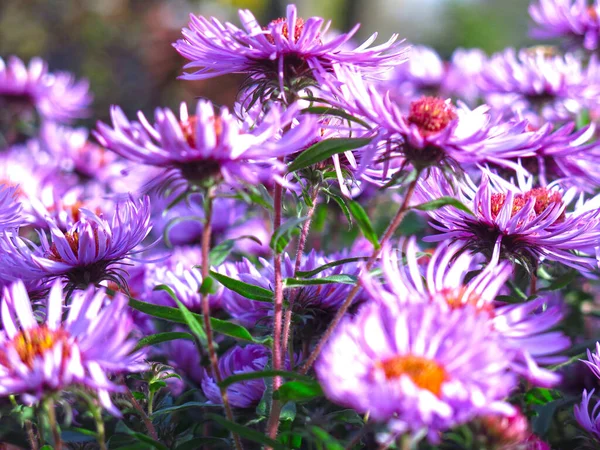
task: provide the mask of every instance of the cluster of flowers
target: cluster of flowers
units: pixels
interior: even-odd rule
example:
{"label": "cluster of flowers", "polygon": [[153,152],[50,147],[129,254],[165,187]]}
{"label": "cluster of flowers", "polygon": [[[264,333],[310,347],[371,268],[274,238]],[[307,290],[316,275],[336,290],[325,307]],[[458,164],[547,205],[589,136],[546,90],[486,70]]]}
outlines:
{"label": "cluster of flowers", "polygon": [[[550,448],[533,432],[526,416],[533,413],[525,398],[563,386],[573,334],[563,323],[576,307],[552,287],[569,274],[590,287],[600,271],[600,147],[594,123],[600,116],[600,60],[584,51],[598,48],[600,6],[577,0],[541,0],[530,7],[537,37],[569,37],[567,54],[553,47],[509,49],[489,57],[479,50],[458,49],[447,63],[432,49],[400,42],[396,37],[373,47],[375,35],[359,46],[352,43],[357,27],[348,33],[333,34],[321,18],[300,19],[293,4],[285,16],[262,27],[249,11],[239,11],[242,27],[194,15],[174,49],[189,61],[181,78],[194,81],[238,72],[247,76],[232,110],[201,100],[176,112],[158,107],[151,119],[140,113],[131,120],[118,105],[110,109],[111,124],[99,122],[93,131],[71,127],[73,121],[86,116],[91,99],[87,84],[63,73],[51,74],[38,58],[26,65],[15,57],[0,63],[0,282],[2,286],[0,346],[0,396],[16,396],[27,405],[45,404],[51,426],[57,431],[54,400],[78,393],[120,418],[123,402],[140,411],[153,440],[186,442],[194,433],[178,437],[169,424],[159,434],[137,400],[152,413],[155,391],[130,393],[140,380],[128,374],[154,371],[152,361],[169,365],[169,382],[160,387],[171,399],[196,394],[205,405],[223,405],[236,448],[244,445],[230,421],[256,408],[267,421],[263,442],[252,431],[242,437],[274,446],[284,395],[281,370],[294,371],[302,381],[314,374],[326,399],[311,395],[300,431],[319,414],[348,407],[365,416],[359,435],[335,434],[355,449],[375,438],[383,449],[401,439],[439,444],[462,425],[478,435],[485,448]],[[336,220],[325,221],[326,237],[308,240],[313,217],[339,217],[330,202],[355,219],[364,235],[345,248],[337,238]],[[362,204],[376,204],[382,197],[398,204],[398,212],[379,241]],[[429,217],[422,241],[440,243],[427,248],[413,236],[394,240],[394,233],[411,208]],[[589,410],[593,389],[575,409],[576,421],[600,443],[600,405]],[[585,363],[600,377],[600,347]],[[98,442],[104,447],[104,430],[96,413]],[[294,254],[285,251],[294,235],[298,246]],[[243,381],[222,382],[243,373]],[[37,437],[32,431],[29,443],[37,448]],[[173,326],[157,317],[189,325]],[[53,441],[60,448],[59,431]]]}

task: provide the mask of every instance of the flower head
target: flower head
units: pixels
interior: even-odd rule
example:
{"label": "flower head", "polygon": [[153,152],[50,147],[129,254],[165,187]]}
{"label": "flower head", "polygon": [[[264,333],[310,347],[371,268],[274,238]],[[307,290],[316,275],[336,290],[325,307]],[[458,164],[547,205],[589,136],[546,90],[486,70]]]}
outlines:
{"label": "flower head", "polygon": [[3,184],[0,184],[0,233],[7,229],[18,227],[23,221],[23,220],[20,214],[21,204],[16,201],[17,188],[13,187],[9,187]]}
{"label": "flower head", "polygon": [[484,316],[477,314],[473,308],[458,309],[448,312],[438,303],[408,303],[401,308],[390,308],[386,305],[375,302],[364,306],[355,317],[345,319],[327,343],[315,367],[319,381],[326,395],[334,402],[351,407],[362,413],[368,412],[373,420],[386,422],[392,431],[402,433],[416,433],[424,428],[428,429],[428,436],[431,441],[439,440],[438,432],[468,421],[482,413],[510,414],[514,409],[503,400],[515,386],[515,379],[509,372],[510,355],[506,353]]}
{"label": "flower head", "polygon": [[74,287],[86,287],[90,284],[96,284],[103,280],[111,280],[124,285],[123,278],[119,273],[116,263],[131,255],[135,248],[140,244],[150,231],[150,205],[148,197],[138,201],[130,200],[116,206],[115,211],[111,218],[107,219],[83,208],[79,209],[80,219],[63,232],[52,220],[47,223],[50,230],[50,240],[43,231],[38,231],[40,246],[18,236],[3,236],[1,247],[1,255],[6,268],[18,278],[27,279],[65,277]]}
{"label": "flower head", "polygon": [[594,436],[595,439],[600,440],[600,402],[596,402],[591,412],[590,409],[590,400],[591,400],[595,390],[593,388],[588,394],[587,389],[583,391],[581,404],[574,406],[574,414],[575,418],[581,427]]}
{"label": "flower head", "polygon": [[425,239],[432,241],[451,240],[460,242],[466,247],[490,256],[497,251],[502,258],[517,259],[531,267],[535,267],[541,260],[555,261],[589,272],[596,268],[595,258],[580,252],[595,248],[600,234],[600,197],[596,196],[586,201],[581,197],[576,202],[573,212],[568,212],[567,207],[575,198],[575,188],[564,191],[556,184],[545,187],[533,187],[533,177],[519,177],[517,186],[503,180],[492,172],[485,172],[478,187],[467,177],[452,188],[440,173],[436,172],[429,179],[421,180],[417,188],[417,196],[420,200],[428,201],[446,196],[456,197],[471,210],[470,214],[449,205],[428,213],[433,220],[430,225],[441,233]]}
{"label": "flower head", "polygon": [[36,322],[28,295],[22,282],[18,281],[9,288],[5,288],[1,306],[3,330],[0,335],[0,396],[22,395],[26,402],[34,403],[47,395],[76,386],[82,386],[96,392],[102,405],[114,415],[121,415],[110,399],[110,392],[120,392],[124,389],[107,378],[110,374],[142,371],[145,367],[141,353],[132,353],[136,342],[128,338],[133,326],[127,311],[127,298],[117,294],[106,307],[106,294],[101,290],[96,292],[92,286],[85,291],[74,293],[66,316],[63,320],[64,300],[61,282],[57,280],[52,287],[47,302],[45,323]]}
{"label": "flower head", "polygon": [[298,109],[292,106],[285,112],[274,106],[257,126],[241,122],[224,107],[218,114],[210,102],[199,100],[194,116],[188,115],[187,107],[183,103],[178,120],[170,109],[157,109],[155,113],[155,124],[151,125],[143,115],[139,114],[140,122],[130,122],[119,107],[113,107],[111,113],[114,129],[102,123],[98,124],[97,137],[101,143],[126,158],[138,163],[160,167],[164,171],[152,184],[171,190],[187,189],[222,180],[230,186],[238,186],[243,182],[254,184],[265,181],[281,180],[280,174],[286,166],[276,158],[291,154],[306,147],[311,142],[314,121],[305,120],[280,137],[280,129],[291,124]]}

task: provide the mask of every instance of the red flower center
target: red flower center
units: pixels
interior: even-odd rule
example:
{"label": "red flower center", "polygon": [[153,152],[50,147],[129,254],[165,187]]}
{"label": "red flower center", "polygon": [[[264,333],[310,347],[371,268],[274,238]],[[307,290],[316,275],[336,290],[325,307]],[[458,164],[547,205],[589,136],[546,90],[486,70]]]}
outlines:
{"label": "red flower center", "polygon": [[454,107],[451,103],[436,97],[429,97],[425,96],[411,103],[409,113],[407,120],[418,127],[422,135],[427,135],[440,132],[447,127],[449,123],[457,118],[457,115]]}
{"label": "red flower center", "polygon": [[[180,125],[185,139],[190,147],[196,148],[197,130],[197,125],[198,121],[197,116],[193,115],[188,118],[188,120],[181,122]],[[223,129],[223,124],[222,120],[220,116],[213,116],[212,120],[214,124],[214,128],[217,142],[218,144],[221,140]]]}
{"label": "red flower center", "polygon": [[[562,197],[560,193],[556,191],[552,191],[544,187],[537,187],[523,194],[518,194],[514,196],[511,217],[521,211],[531,198],[535,198],[534,211],[537,217],[550,207],[552,207],[556,204],[562,204]],[[494,193],[491,199],[491,212],[494,219],[497,217],[506,200],[506,194],[500,193]],[[555,223],[560,223],[564,221],[565,216],[564,211]]]}
{"label": "red flower center", "polygon": [[403,375],[407,375],[418,388],[427,390],[439,397],[443,383],[449,379],[448,375],[443,367],[434,361],[423,357],[411,355],[397,356],[383,360],[377,363],[376,367],[383,370],[387,379],[396,379]]}
{"label": "red flower center", "polygon": [[[281,23],[283,23],[281,35],[288,40],[290,40],[288,23],[286,18],[279,18],[270,22],[270,25],[275,25]],[[302,33],[304,26],[304,21],[301,17],[296,19],[294,34],[294,44],[298,41]],[[272,44],[276,44],[271,32],[271,34],[266,34],[265,38]],[[265,27],[262,29],[267,30],[271,27]]]}
{"label": "red flower center", "polygon": [[[11,344],[19,356],[22,362],[30,368],[33,368],[33,363],[36,357],[41,357],[49,350],[53,348],[60,343],[63,345],[63,355],[69,355],[69,333],[62,329],[54,330],[49,329],[45,324],[29,330],[24,330],[14,337]],[[0,362],[4,358],[0,358]]]}

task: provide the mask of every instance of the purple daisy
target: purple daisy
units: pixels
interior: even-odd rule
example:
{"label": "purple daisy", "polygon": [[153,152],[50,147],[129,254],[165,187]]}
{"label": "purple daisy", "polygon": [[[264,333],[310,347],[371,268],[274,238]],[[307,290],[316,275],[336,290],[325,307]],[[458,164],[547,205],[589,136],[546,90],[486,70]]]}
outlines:
{"label": "purple daisy", "polygon": [[592,58],[588,67],[584,69],[582,60],[573,54],[559,55],[546,48],[523,49],[518,52],[510,48],[489,58],[480,74],[479,85],[488,103],[500,110],[509,110],[516,114],[523,115],[531,122],[539,126],[546,120],[563,122],[574,119],[584,108],[594,106],[597,102],[598,88],[593,75],[597,70],[597,61]]}
{"label": "purple daisy", "polygon": [[199,100],[195,116],[189,116],[184,103],[181,107],[179,120],[170,109],[157,109],[155,113],[155,124],[151,125],[142,113],[138,113],[139,122],[129,122],[121,109],[115,106],[111,110],[114,129],[102,123],[98,123],[97,138],[102,144],[134,162],[163,168],[163,172],[151,183],[176,192],[181,189],[194,188],[209,181],[222,180],[229,185],[237,187],[244,182],[251,184],[274,180],[283,181],[280,175],[287,166],[277,158],[291,154],[307,147],[316,133],[315,123],[312,119],[304,120],[280,137],[280,130],[291,124],[299,109],[292,107],[282,113],[278,107],[272,107],[259,124],[254,127],[249,122],[241,122],[224,107],[217,114],[209,101]]}
{"label": "purple daisy", "polygon": [[64,233],[52,220],[47,222],[51,237],[50,241],[44,231],[38,231],[40,242],[39,246],[20,236],[2,236],[1,255],[5,268],[17,278],[27,279],[65,277],[75,287],[86,287],[90,284],[96,284],[103,280],[112,280],[123,286],[123,278],[115,264],[132,254],[134,250],[150,232],[150,205],[148,196],[138,201],[131,200],[117,205],[111,218],[107,219],[83,208],[79,210],[81,218]]}
{"label": "purple daisy", "polygon": [[0,232],[4,232],[6,229],[15,228],[22,224],[23,220],[21,216],[21,204],[16,201],[17,193],[18,188],[7,186],[3,184],[0,184]]}
{"label": "purple daisy", "polygon": [[449,66],[447,67],[445,79],[443,80],[442,92],[465,101],[469,105],[475,105],[481,94],[477,84],[480,73],[488,57],[481,49],[466,49],[458,48],[452,54]]}
{"label": "purple daisy", "polygon": [[511,356],[502,345],[498,335],[491,329],[487,318],[479,314],[472,308],[464,308],[448,311],[438,303],[407,303],[401,308],[391,308],[382,303],[374,302],[363,307],[354,318],[345,318],[327,343],[315,366],[318,379],[327,397],[335,402],[369,415],[372,420],[387,423],[391,432],[416,434],[426,428],[429,441],[438,442],[440,432],[466,422],[481,414],[514,414],[514,408],[503,400],[516,385],[516,379],[509,371]]}
{"label": "purple daisy", "polygon": [[551,331],[564,317],[561,305],[553,305],[550,298],[542,297],[522,304],[502,305],[495,299],[513,272],[510,262],[493,260],[467,282],[467,277],[480,268],[480,259],[466,252],[462,252],[461,244],[443,244],[434,251],[425,267],[421,269],[419,262],[423,260],[414,238],[404,242],[406,265],[401,265],[398,254],[389,247],[385,249],[381,259],[381,265],[385,282],[384,286],[369,276],[363,280],[365,288],[372,298],[376,298],[392,307],[402,308],[408,302],[437,302],[449,310],[471,307],[488,318],[490,327],[502,336],[503,345],[509,348],[514,357],[510,369],[538,385],[549,386],[555,385],[561,378],[555,373],[540,368],[537,364],[555,364],[564,362],[566,358],[555,354],[569,348],[571,344],[569,339],[561,333]]}
{"label": "purple daisy", "polygon": [[597,401],[590,412],[590,401],[594,393],[595,389],[592,389],[588,394],[587,389],[583,391],[581,404],[574,406],[574,414],[575,418],[581,427],[594,436],[595,440],[600,440],[600,402]]}
{"label": "purple daisy", "polygon": [[332,64],[349,64],[359,67],[363,72],[376,75],[400,63],[405,59],[403,46],[396,42],[397,35],[392,36],[387,43],[368,48],[378,35],[372,35],[367,41],[353,50],[348,50],[345,46],[358,30],[358,24],[348,33],[340,34],[330,40],[326,34],[331,24],[318,17],[311,17],[305,21],[297,16],[296,5],[288,5],[286,17],[274,20],[263,28],[249,10],[239,10],[243,30],[228,22],[224,24],[215,18],[209,19],[191,14],[189,27],[182,30],[183,38],[173,45],[179,53],[191,62],[184,67],[197,70],[191,73],[186,73],[180,78],[192,80],[205,79],[231,73],[248,73],[252,78],[272,80],[283,91],[284,85],[299,77],[312,77],[314,71],[330,71]]}
{"label": "purple daisy", "polygon": [[531,33],[532,37],[540,39],[552,39],[562,37],[567,38],[588,50],[593,51],[598,48],[600,36],[600,2],[596,0],[591,1],[585,0],[539,0],[529,6],[529,12],[536,25]]}
{"label": "purple daisy", "polygon": [[585,253],[596,247],[600,234],[600,195],[585,201],[581,196],[576,200],[573,212],[567,212],[566,208],[576,197],[576,189],[572,188],[564,192],[558,184],[533,188],[533,177],[518,176],[518,185],[514,185],[486,170],[478,187],[467,177],[452,188],[442,174],[436,171],[429,179],[420,180],[416,190],[418,201],[426,202],[446,196],[457,198],[472,211],[474,215],[451,206],[446,206],[428,213],[433,220],[430,225],[441,234],[426,237],[426,241],[442,241],[448,239],[461,242],[463,246],[490,256],[497,251],[502,259],[517,259],[531,267],[536,267],[540,260],[556,261],[588,273],[597,268],[596,258]]}
{"label": "purple daisy", "polygon": [[46,63],[39,58],[33,58],[27,67],[19,58],[12,56],[6,62],[0,57],[0,105],[5,102],[10,105],[15,103],[28,105],[34,107],[40,116],[47,119],[63,122],[86,116],[88,107],[92,99],[87,81],[76,81],[72,75],[65,72],[49,73]]}
{"label": "purple daisy", "polygon": [[[223,379],[238,374],[265,370],[270,357],[270,352],[265,346],[252,344],[244,347],[236,346],[226,351],[219,359],[219,369]],[[231,406],[238,408],[248,408],[255,407],[260,401],[266,388],[265,383],[263,379],[256,379],[234,383],[227,388],[227,394]],[[205,370],[202,375],[201,386],[204,393],[210,402],[221,405],[222,401],[220,390],[212,374]]]}
{"label": "purple daisy", "polygon": [[36,403],[45,396],[77,386],[81,386],[96,392],[102,406],[116,416],[120,416],[120,411],[111,403],[110,392],[121,392],[125,389],[111,381],[108,376],[112,374],[143,371],[147,367],[140,353],[132,353],[137,341],[128,338],[133,325],[126,311],[127,298],[117,294],[106,307],[106,294],[91,287],[85,291],[74,293],[64,319],[64,298],[61,281],[56,280],[48,296],[45,323],[39,324],[36,320],[28,295],[22,282],[18,281],[9,288],[5,288],[1,305],[3,330],[0,334],[0,396],[21,395],[26,403]]}

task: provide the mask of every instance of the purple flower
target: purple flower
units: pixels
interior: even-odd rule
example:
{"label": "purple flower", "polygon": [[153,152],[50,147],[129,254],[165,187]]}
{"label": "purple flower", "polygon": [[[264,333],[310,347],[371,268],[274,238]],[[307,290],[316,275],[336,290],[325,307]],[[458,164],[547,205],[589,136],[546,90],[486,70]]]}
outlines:
{"label": "purple flower", "polygon": [[430,442],[439,441],[439,432],[468,421],[481,414],[514,414],[514,408],[503,400],[516,385],[516,380],[509,370],[511,356],[501,344],[498,336],[491,328],[487,319],[470,307],[448,311],[438,303],[407,303],[400,308],[391,308],[382,303],[374,302],[364,306],[355,317],[345,319],[327,343],[315,366],[318,379],[327,397],[339,404],[351,407],[362,413],[369,412],[370,418],[379,422],[387,422],[391,432],[416,434],[426,428]]}
{"label": "purple flower", "polygon": [[487,59],[487,55],[481,49],[466,49],[458,48],[453,52],[449,66],[447,68],[445,77],[442,88],[443,93],[457,97],[464,101],[470,105],[476,104],[477,100],[480,96],[480,91],[477,84],[480,73]]}
{"label": "purple flower", "polygon": [[314,120],[303,120],[281,137],[279,130],[291,123],[298,110],[294,106],[283,113],[276,107],[272,108],[254,128],[249,122],[242,123],[231,114],[226,107],[216,114],[213,106],[209,101],[199,100],[195,116],[189,116],[184,103],[181,108],[179,120],[169,109],[156,109],[155,114],[155,124],[151,125],[143,115],[139,114],[139,122],[129,122],[121,109],[115,106],[111,110],[114,129],[102,123],[98,124],[97,137],[102,144],[134,162],[163,168],[162,174],[151,183],[173,191],[201,185],[209,181],[222,180],[228,185],[238,187],[244,182],[251,184],[274,180],[283,181],[279,174],[285,169],[285,164],[277,159],[305,148],[316,132]]}
{"label": "purple flower", "polygon": [[117,205],[114,213],[109,220],[82,208],[78,211],[82,217],[64,233],[52,220],[47,222],[51,236],[50,241],[44,231],[38,231],[40,242],[39,246],[20,236],[3,236],[1,243],[1,256],[6,268],[17,278],[27,279],[65,277],[74,287],[86,287],[104,280],[114,281],[123,286],[123,277],[115,264],[132,254],[134,249],[140,244],[150,231],[150,205],[148,197],[138,201],[131,200]]}
{"label": "purple flower", "polygon": [[63,122],[86,116],[88,107],[92,99],[87,81],[76,82],[72,75],[65,72],[49,73],[46,63],[39,58],[33,58],[27,67],[19,58],[11,56],[7,63],[0,58],[0,105],[4,102],[10,103],[23,102],[34,107],[42,118]]}
{"label": "purple flower", "polygon": [[312,17],[305,21],[297,16],[296,5],[288,5],[286,17],[274,20],[263,28],[249,10],[240,10],[239,14],[243,30],[230,23],[223,24],[215,18],[208,19],[204,17],[191,15],[189,27],[182,30],[184,39],[178,40],[174,45],[177,51],[191,62],[184,67],[197,70],[191,73],[185,73],[181,78],[193,80],[209,78],[231,73],[247,73],[256,79],[265,78],[276,82],[283,92],[283,83],[299,77],[312,77],[314,71],[330,71],[332,64],[349,64],[359,67],[363,72],[378,74],[404,61],[404,48],[397,42],[397,34],[384,44],[369,48],[377,35],[371,36],[365,43],[353,50],[348,50],[345,45],[358,30],[359,24],[348,33],[339,35],[331,40],[326,37],[330,22],[323,27],[324,21],[321,17]]}
{"label": "purple flower", "polygon": [[593,75],[597,70],[597,61],[593,58],[585,70],[581,59],[571,54],[561,55],[549,54],[541,48],[523,49],[518,52],[509,48],[503,52],[493,55],[486,63],[480,74],[479,80],[481,90],[485,94],[488,103],[501,110],[507,109],[517,114],[524,115],[533,123],[541,125],[540,121],[566,121],[575,118],[579,112],[587,106],[593,106],[599,91]]}
{"label": "purple flower", "polygon": [[443,244],[434,251],[425,267],[421,268],[419,262],[421,258],[414,237],[404,244],[406,265],[401,265],[397,254],[389,247],[385,249],[380,262],[386,284],[382,285],[370,277],[365,277],[363,285],[372,298],[376,298],[391,307],[402,308],[408,302],[437,302],[448,310],[471,307],[488,318],[490,327],[501,335],[502,343],[514,357],[510,369],[539,385],[551,386],[560,381],[560,376],[550,371],[542,369],[536,363],[553,364],[564,362],[565,358],[554,355],[569,348],[571,344],[569,339],[561,333],[548,331],[559,323],[564,316],[560,305],[552,305],[549,298],[541,297],[525,303],[510,305],[498,304],[495,300],[500,290],[512,275],[512,265],[507,261],[498,262],[494,259],[467,282],[468,275],[479,269],[480,259],[466,252],[461,252],[463,246]]}
{"label": "purple flower", "polygon": [[52,287],[47,302],[45,323],[37,324],[28,295],[22,282],[18,281],[9,288],[5,288],[2,303],[2,320],[3,330],[0,335],[0,396],[21,395],[27,403],[35,403],[47,395],[78,386],[96,391],[101,404],[115,416],[121,415],[110,399],[110,392],[123,392],[123,388],[114,383],[107,376],[111,374],[143,371],[146,366],[140,353],[131,353],[137,343],[128,337],[132,329],[132,322],[126,311],[128,299],[120,294],[116,296],[105,306],[107,298],[103,290],[97,291],[92,287],[83,292],[74,292],[64,320],[64,300],[61,282],[57,280]]}
{"label": "purple flower", "polygon": [[0,232],[3,232],[7,229],[17,227],[22,224],[23,220],[20,214],[21,210],[21,204],[16,201],[18,188],[6,186],[5,184],[0,184]]}
{"label": "purple flower", "polygon": [[598,49],[600,34],[600,3],[596,0],[591,2],[587,0],[538,0],[537,4],[533,2],[529,7],[529,13],[537,25],[531,32],[532,37],[542,39],[552,39],[562,37],[566,37],[587,49],[591,51]]}
{"label": "purple flower", "polygon": [[[220,373],[223,379],[233,375],[265,370],[267,364],[269,360],[270,354],[269,350],[264,346],[251,344],[244,347],[236,346],[226,351],[219,359],[219,367]],[[229,401],[232,407],[241,408],[248,408],[255,407],[260,401],[266,388],[265,383],[263,379],[257,379],[234,383],[226,389]],[[217,404],[222,403],[220,391],[212,374],[205,370],[202,377],[201,385],[203,392],[210,402]]]}
{"label": "purple flower", "polygon": [[557,261],[588,273],[598,267],[595,258],[585,253],[596,247],[600,233],[600,195],[585,201],[581,196],[575,203],[573,212],[567,212],[566,208],[576,197],[575,188],[563,191],[558,184],[533,188],[533,177],[519,176],[517,187],[490,172],[485,171],[478,187],[467,177],[452,188],[441,173],[435,172],[428,178],[419,182],[416,192],[417,199],[424,202],[447,196],[457,198],[472,211],[473,215],[452,206],[446,206],[428,213],[433,220],[430,225],[441,233],[424,239],[430,241],[440,241],[448,239],[461,242],[463,246],[478,252],[482,252],[490,256],[497,251],[502,259],[517,259],[531,267],[536,267],[541,260]]}
{"label": "purple flower", "polygon": [[600,440],[600,402],[596,402],[591,412],[589,407],[590,401],[594,393],[595,389],[592,389],[588,394],[587,390],[583,390],[581,405],[575,405],[574,410],[574,414],[575,418],[581,427],[594,436],[595,439]]}

